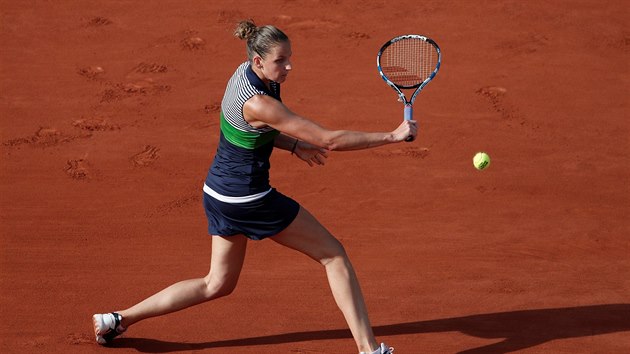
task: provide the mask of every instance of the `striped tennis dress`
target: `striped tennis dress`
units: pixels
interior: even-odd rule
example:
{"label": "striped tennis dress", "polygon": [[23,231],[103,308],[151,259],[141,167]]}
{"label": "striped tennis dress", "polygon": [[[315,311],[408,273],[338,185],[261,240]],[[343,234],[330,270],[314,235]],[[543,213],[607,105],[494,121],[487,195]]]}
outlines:
{"label": "striped tennis dress", "polygon": [[274,145],[274,140],[281,133],[270,127],[256,128],[250,125],[243,116],[243,107],[246,101],[256,95],[268,95],[280,101],[280,84],[271,81],[269,89],[252,69],[248,61],[239,66],[229,81],[221,105],[219,142],[215,157],[207,175],[204,186],[204,202],[209,221],[209,232],[214,235],[228,236],[235,234],[244,234],[253,239],[261,239],[279,232],[291,223],[299,211],[299,204],[271,188],[269,180],[270,158]]}

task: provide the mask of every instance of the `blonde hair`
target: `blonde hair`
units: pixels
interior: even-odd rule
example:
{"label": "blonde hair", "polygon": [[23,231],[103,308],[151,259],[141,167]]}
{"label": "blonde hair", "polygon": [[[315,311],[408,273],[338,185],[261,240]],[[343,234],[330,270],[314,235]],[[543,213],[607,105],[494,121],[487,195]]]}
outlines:
{"label": "blonde hair", "polygon": [[238,38],[246,41],[247,54],[250,62],[257,53],[259,55],[264,59],[274,46],[282,42],[288,42],[289,40],[287,35],[275,26],[269,25],[258,27],[256,25],[252,19],[240,21],[234,31],[234,36]]}

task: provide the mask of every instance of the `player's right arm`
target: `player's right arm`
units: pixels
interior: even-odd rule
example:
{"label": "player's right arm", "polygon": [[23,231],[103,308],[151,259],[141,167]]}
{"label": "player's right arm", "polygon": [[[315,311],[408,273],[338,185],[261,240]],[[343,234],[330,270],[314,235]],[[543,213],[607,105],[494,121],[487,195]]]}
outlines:
{"label": "player's right arm", "polygon": [[262,95],[255,95],[246,102],[243,108],[244,115],[249,124],[256,127],[269,126],[288,135],[326,149],[339,151],[364,149],[402,141],[412,134],[415,138],[417,130],[415,121],[403,121],[393,132],[367,132],[344,130],[329,130],[314,122],[290,111],[284,104],[270,96]]}

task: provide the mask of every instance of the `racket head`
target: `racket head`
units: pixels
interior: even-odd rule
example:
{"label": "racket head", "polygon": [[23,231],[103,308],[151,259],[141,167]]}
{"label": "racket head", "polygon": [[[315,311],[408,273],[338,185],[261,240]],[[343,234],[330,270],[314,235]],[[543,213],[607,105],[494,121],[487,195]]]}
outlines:
{"label": "racket head", "polygon": [[385,82],[396,90],[403,97],[401,89],[417,89],[413,97],[414,98],[420,90],[434,78],[440,68],[441,62],[441,52],[439,47],[435,41],[425,36],[412,34],[407,34],[396,37],[387,42],[382,46],[377,55],[377,67],[381,76]]}

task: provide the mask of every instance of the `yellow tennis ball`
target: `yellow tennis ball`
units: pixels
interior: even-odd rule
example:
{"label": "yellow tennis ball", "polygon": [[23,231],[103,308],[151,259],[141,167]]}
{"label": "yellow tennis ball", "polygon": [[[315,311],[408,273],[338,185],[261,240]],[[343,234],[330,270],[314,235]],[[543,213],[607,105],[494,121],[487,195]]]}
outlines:
{"label": "yellow tennis ball", "polygon": [[476,169],[481,170],[482,170],[488,167],[490,163],[490,158],[488,154],[484,152],[478,152],[473,158],[473,164]]}

